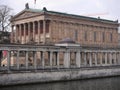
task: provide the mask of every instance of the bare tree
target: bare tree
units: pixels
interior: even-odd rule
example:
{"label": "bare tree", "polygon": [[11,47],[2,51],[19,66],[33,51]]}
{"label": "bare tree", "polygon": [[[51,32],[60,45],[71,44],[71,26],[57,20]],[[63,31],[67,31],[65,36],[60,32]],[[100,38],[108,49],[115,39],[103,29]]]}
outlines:
{"label": "bare tree", "polygon": [[9,7],[5,5],[0,5],[0,31],[8,31],[8,28],[10,24],[9,20],[11,16],[11,11],[13,10]]}

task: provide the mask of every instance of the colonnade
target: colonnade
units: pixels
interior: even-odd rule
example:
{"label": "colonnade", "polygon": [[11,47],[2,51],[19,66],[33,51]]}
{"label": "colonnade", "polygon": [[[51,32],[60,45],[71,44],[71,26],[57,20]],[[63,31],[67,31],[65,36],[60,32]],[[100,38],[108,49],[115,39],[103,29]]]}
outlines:
{"label": "colonnade", "polygon": [[14,43],[20,43],[24,44],[25,43],[29,43],[31,41],[37,42],[38,43],[43,42],[44,43],[46,38],[45,37],[48,32],[49,34],[49,22],[51,21],[47,20],[41,20],[39,21],[29,22],[13,25],[12,26],[12,33],[11,38],[12,36],[11,42]]}
{"label": "colonnade", "polygon": [[[7,50],[7,69],[8,71],[12,69],[10,68],[13,66],[18,70],[21,70],[21,67],[22,67],[27,70],[32,68],[32,69],[36,70],[39,69],[43,69],[50,68],[48,69],[54,68],[52,69],[56,68],[60,69],[61,68],[79,68],[84,67],[105,66],[119,65],[120,63],[120,53],[119,51],[111,50],[112,51],[104,50],[90,50],[72,49],[68,49],[70,48],[64,49],[51,49],[47,50],[47,47],[44,49],[35,50],[37,49],[29,50],[30,49],[21,50],[23,49],[15,50]],[[12,53],[10,52],[14,52],[16,60],[13,65],[12,64],[11,66],[11,61]],[[21,57],[24,57],[24,62],[22,64],[24,64],[25,65],[21,66],[21,61]],[[29,59],[32,57],[31,65],[28,63],[30,63]],[[21,53],[25,55],[22,56],[20,55]],[[31,55],[29,54],[32,53]]]}

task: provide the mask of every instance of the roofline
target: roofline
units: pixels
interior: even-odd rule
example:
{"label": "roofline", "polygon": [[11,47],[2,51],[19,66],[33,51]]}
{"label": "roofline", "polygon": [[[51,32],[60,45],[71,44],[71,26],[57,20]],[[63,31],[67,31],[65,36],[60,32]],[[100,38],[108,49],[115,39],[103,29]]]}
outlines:
{"label": "roofline", "polygon": [[99,18],[90,17],[79,15],[71,14],[59,12],[53,11],[44,11],[51,14],[61,15],[60,14],[64,16],[68,16],[66,17],[70,16],[71,17],[84,19],[95,20],[108,23],[114,23],[118,24],[118,20],[114,21],[112,20],[103,19]]}
{"label": "roofline", "polygon": [[[10,21],[12,21],[12,19],[13,19],[19,15],[26,11],[30,12],[34,12],[38,13],[43,12],[43,11],[39,9],[34,9],[30,8],[28,9],[24,9],[12,17],[11,17]],[[36,10],[38,11],[35,11]]]}
{"label": "roofline", "polygon": [[12,19],[13,19],[19,15],[20,14],[26,11],[38,13],[45,12],[49,14],[61,15],[69,17],[71,17],[79,19],[85,19],[97,21],[107,23],[118,24],[119,24],[119,27],[120,25],[118,22],[118,20],[115,21],[111,20],[98,18],[90,17],[79,15],[71,14],[60,12],[52,11],[48,11],[45,7],[41,10],[42,9],[31,9],[33,8],[25,9],[23,10],[11,18],[10,21],[12,21]]}

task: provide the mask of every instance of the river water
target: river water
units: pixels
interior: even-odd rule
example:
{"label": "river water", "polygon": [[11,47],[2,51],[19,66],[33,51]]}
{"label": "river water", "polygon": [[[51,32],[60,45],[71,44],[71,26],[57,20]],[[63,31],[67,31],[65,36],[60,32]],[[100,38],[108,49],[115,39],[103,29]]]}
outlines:
{"label": "river water", "polygon": [[1,87],[0,86],[0,90],[120,90],[120,77],[113,77],[111,78],[104,78],[96,79],[82,80],[74,81],[58,82],[51,83],[37,84],[23,85],[17,86]]}

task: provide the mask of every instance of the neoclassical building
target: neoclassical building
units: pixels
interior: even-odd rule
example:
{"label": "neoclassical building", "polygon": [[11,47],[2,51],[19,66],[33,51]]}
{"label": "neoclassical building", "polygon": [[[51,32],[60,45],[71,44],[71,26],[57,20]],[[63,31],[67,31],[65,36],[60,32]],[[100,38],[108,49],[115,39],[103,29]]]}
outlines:
{"label": "neoclassical building", "polygon": [[105,19],[98,18],[94,18],[83,16],[65,13],[50,11],[45,8],[41,9],[43,10],[37,9],[32,9],[28,7],[16,15],[11,18],[12,31],[11,36],[11,43],[31,44],[53,44],[58,42],[66,38],[69,38],[73,40],[77,43],[78,43],[82,46],[91,46],[110,47],[114,47],[118,46],[118,28],[119,24],[118,21],[105,20]]}

